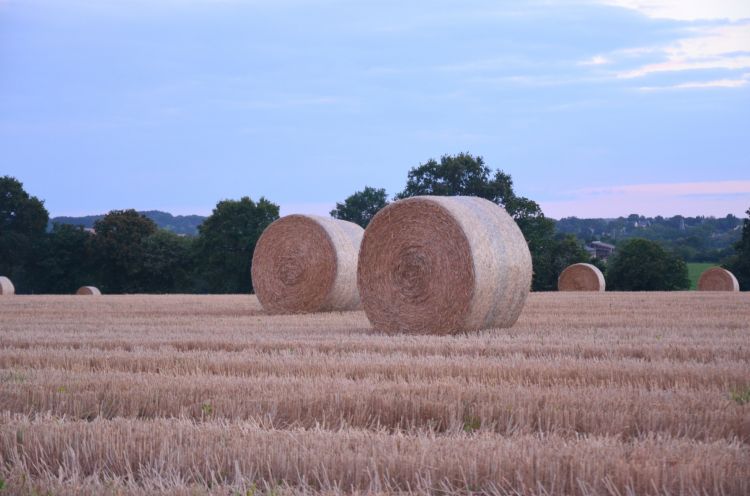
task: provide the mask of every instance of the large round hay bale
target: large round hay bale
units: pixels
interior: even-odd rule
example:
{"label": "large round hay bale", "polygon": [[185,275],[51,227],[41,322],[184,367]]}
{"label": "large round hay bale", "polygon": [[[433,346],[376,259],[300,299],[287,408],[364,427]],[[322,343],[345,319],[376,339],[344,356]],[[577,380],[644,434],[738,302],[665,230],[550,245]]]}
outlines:
{"label": "large round hay bale", "polygon": [[697,285],[698,291],[739,291],[739,283],[735,276],[729,271],[720,267],[714,267],[708,269],[701,274]]}
{"label": "large round hay bale", "polygon": [[4,276],[0,276],[0,296],[9,296],[15,294],[15,289],[10,279]]}
{"label": "large round hay bale", "polygon": [[510,327],[515,323],[521,312],[530,288],[532,273],[531,256],[522,232],[504,209],[489,201],[474,197],[453,197],[419,196],[392,203],[377,214],[367,226],[360,251],[358,271],[358,285],[365,312],[375,328],[385,332],[403,332],[427,334],[445,334],[496,327]]}
{"label": "large round hay bale", "polygon": [[76,295],[88,295],[97,296],[101,295],[101,293],[99,289],[93,286],[83,286],[76,291]]}
{"label": "large round hay bale", "polygon": [[358,251],[364,231],[360,226],[350,222],[312,215],[288,215],[274,222],[265,229],[257,243],[252,259],[252,279],[255,292],[264,309],[273,313],[296,313],[355,310],[361,307],[356,284],[356,272]]}
{"label": "large round hay bale", "polygon": [[560,275],[558,279],[558,291],[605,291],[605,280],[601,271],[595,265],[584,263],[576,263],[566,268]]}

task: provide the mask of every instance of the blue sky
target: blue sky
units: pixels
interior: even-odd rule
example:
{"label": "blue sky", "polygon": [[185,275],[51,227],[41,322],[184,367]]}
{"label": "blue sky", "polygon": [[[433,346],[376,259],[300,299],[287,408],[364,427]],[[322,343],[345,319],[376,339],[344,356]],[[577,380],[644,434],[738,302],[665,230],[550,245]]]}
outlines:
{"label": "blue sky", "polygon": [[403,189],[408,169],[440,155],[469,151],[513,176],[517,192],[540,202],[548,216],[687,215],[742,215],[750,205],[750,1],[653,0],[553,1],[544,2],[340,0],[0,0],[0,175],[15,175],[57,215],[100,213],[116,208],[160,209],[178,213],[209,213],[219,199],[264,196],[282,205],[282,212],[326,213],[337,202],[366,185],[386,188],[390,195]]}

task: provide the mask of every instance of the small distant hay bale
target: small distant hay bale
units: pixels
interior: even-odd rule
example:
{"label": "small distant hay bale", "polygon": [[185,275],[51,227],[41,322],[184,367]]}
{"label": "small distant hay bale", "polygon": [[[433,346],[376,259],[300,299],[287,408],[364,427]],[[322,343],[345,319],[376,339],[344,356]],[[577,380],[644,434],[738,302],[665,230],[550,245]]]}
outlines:
{"label": "small distant hay bale", "polygon": [[605,291],[605,280],[601,271],[595,265],[584,263],[576,263],[566,268],[560,275],[558,279],[558,291]]}
{"label": "small distant hay bale", "polygon": [[255,293],[264,309],[272,313],[308,313],[313,312],[358,310],[361,305],[356,283],[357,257],[364,230],[355,223],[312,215],[288,215],[274,222],[264,230],[256,245],[252,261],[252,280]]}
{"label": "small distant hay bale", "polygon": [[497,327],[511,327],[519,317],[530,289],[532,274],[532,263],[528,246],[520,229],[504,209],[489,201],[474,197],[418,196],[392,203],[377,213],[366,229],[359,256],[358,285],[367,317],[376,329],[389,333],[404,332],[419,334],[448,334]]}
{"label": "small distant hay bale", "polygon": [[697,285],[698,291],[739,291],[739,283],[735,276],[729,271],[720,267],[713,267],[703,272],[700,277]]}
{"label": "small distant hay bale", "polygon": [[101,295],[101,293],[99,289],[93,286],[83,286],[77,290],[76,295],[88,295],[97,296]]}
{"label": "small distant hay bale", "polygon": [[10,279],[4,276],[0,276],[0,296],[10,296],[15,294],[15,289]]}

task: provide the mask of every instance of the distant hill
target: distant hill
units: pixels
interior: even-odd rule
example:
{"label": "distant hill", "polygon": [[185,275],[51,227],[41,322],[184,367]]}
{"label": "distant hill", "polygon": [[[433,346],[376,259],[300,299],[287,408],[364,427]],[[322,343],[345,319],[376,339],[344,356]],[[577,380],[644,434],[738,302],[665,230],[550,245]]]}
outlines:
{"label": "distant hill", "polygon": [[[198,226],[204,221],[206,217],[195,215],[182,215],[174,216],[169,213],[155,210],[153,211],[143,211],[139,212],[155,222],[159,228],[165,229],[173,232],[179,234],[194,236],[198,234]],[[50,219],[50,228],[53,223],[66,224],[81,226],[88,228],[92,228],[95,222],[104,217],[104,214],[99,215],[95,215],[76,217],[71,217],[61,216]]]}

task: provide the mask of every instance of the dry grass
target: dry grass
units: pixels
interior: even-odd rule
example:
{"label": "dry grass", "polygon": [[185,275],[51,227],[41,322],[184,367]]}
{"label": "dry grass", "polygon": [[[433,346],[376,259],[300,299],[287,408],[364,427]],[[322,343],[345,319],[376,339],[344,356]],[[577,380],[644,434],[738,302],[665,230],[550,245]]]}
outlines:
{"label": "dry grass", "polygon": [[750,494],[750,295],[744,293],[598,293],[532,294],[514,328],[447,337],[379,334],[372,331],[363,312],[265,316],[255,298],[243,296],[187,296],[17,297],[0,301],[0,475],[8,494],[151,494],[236,494],[322,492],[401,492],[529,494]]}

